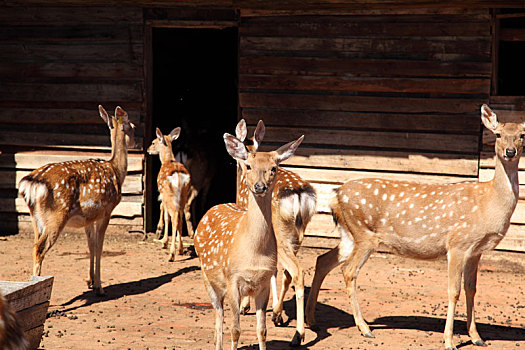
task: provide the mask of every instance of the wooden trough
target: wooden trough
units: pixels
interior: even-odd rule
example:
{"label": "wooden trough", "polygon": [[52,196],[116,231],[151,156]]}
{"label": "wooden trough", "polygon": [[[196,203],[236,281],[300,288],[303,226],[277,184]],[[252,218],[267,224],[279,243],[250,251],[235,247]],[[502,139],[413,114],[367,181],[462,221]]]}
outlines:
{"label": "wooden trough", "polygon": [[11,307],[17,314],[19,322],[30,345],[30,349],[37,349],[40,343],[43,331],[52,290],[52,286],[54,280],[53,276],[47,276],[43,277],[37,276],[32,276],[29,282],[0,281],[0,291],[5,297]]}

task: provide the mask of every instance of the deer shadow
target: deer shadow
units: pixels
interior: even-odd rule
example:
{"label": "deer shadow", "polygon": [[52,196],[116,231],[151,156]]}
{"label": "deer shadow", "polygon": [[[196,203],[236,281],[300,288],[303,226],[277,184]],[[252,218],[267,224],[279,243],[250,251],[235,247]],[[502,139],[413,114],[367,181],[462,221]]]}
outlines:
{"label": "deer shadow", "polygon": [[[387,316],[385,317],[379,317],[369,324],[371,329],[408,329],[432,332],[442,333],[444,330],[446,319],[442,318],[422,316]],[[514,327],[498,325],[493,325],[485,323],[476,322],[477,329],[483,339],[487,341],[491,340],[498,341],[525,341],[525,329]],[[468,335],[466,322],[461,320],[454,320],[454,334]],[[472,343],[469,341],[462,344],[458,347],[467,345]]]}
{"label": "deer shadow", "polygon": [[[315,314],[317,324],[309,329],[316,333],[316,338],[302,345],[301,348],[307,349],[332,335],[328,330],[333,328],[342,329],[356,327],[354,319],[352,315],[342,310],[320,302],[316,304]],[[372,331],[375,329],[406,329],[442,333],[444,330],[446,319],[444,318],[421,316],[387,316],[380,317],[368,323]],[[484,340],[489,341],[525,341],[525,329],[477,322],[477,329]],[[283,326],[288,326],[291,320],[296,319],[296,304],[295,295],[290,299],[285,301],[283,307],[288,319],[284,322]],[[454,332],[458,334],[468,335],[467,327],[465,321],[455,320],[454,325]],[[273,349],[289,349],[289,342],[277,340],[267,342],[267,345]],[[457,345],[458,348],[472,344],[470,340],[461,344]],[[310,288],[305,286],[305,300],[307,300]],[[241,349],[255,349],[258,347],[250,345]]]}
{"label": "deer shadow", "polygon": [[142,294],[154,290],[167,283],[169,283],[175,278],[181,275],[200,269],[198,266],[190,266],[178,270],[176,272],[129,282],[115,284],[104,287],[105,295],[103,296],[97,296],[92,290],[83,293],[62,304],[61,306],[66,307],[73,304],[77,301],[85,301],[85,303],[81,305],[61,310],[63,312],[68,312],[102,302],[105,302],[119,299],[125,296]]}
{"label": "deer shadow", "polygon": [[[318,302],[316,305],[316,318],[317,326],[309,328],[316,333],[316,338],[300,346],[302,349],[306,349],[327,338],[332,335],[328,331],[328,329],[333,328],[343,329],[356,326],[352,315],[340,309]],[[289,326],[290,322],[297,319],[297,314],[295,293],[292,298],[284,301],[283,306],[283,310],[285,314],[285,320],[280,327],[285,327]],[[268,348],[275,349],[290,349],[290,341],[272,340],[267,342]],[[252,345],[248,346],[242,347],[239,349],[254,349],[258,348],[257,345]],[[305,287],[305,304],[309,294],[310,287]],[[269,309],[271,314],[271,306]]]}

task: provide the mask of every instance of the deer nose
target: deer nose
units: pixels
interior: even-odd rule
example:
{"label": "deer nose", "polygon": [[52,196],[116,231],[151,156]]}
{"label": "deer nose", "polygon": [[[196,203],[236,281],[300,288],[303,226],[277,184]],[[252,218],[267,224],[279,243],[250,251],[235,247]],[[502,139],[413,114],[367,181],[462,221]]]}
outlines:
{"label": "deer nose", "polygon": [[513,158],[516,154],[516,149],[514,148],[507,148],[505,151],[505,153],[506,157],[511,158]]}
{"label": "deer nose", "polygon": [[254,189],[256,194],[260,194],[265,192],[267,188],[267,186],[261,182],[257,182],[256,184],[255,182]]}

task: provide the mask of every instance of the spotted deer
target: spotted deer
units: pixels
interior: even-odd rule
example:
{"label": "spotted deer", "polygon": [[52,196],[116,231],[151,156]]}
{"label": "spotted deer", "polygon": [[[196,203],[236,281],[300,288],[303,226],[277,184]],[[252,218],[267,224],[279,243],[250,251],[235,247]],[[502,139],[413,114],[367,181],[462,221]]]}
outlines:
{"label": "spotted deer", "polygon": [[481,109],[481,118],[484,125],[496,135],[495,151],[496,155],[496,166],[494,178],[487,182],[468,182],[440,185],[376,179],[366,179],[350,181],[342,185],[335,193],[331,206],[342,239],[337,247],[317,259],[315,274],[307,304],[306,313],[308,325],[315,325],[314,311],[317,298],[323,279],[332,269],[341,264],[356,324],[363,335],[369,338],[373,336],[361,313],[356,294],[356,279],[360,269],[372,252],[380,245],[385,246],[398,255],[422,259],[430,259],[446,256],[448,260],[448,309],[444,333],[445,349],[457,349],[453,343],[453,323],[457,300],[460,295],[462,274],[464,278],[467,313],[467,328],[473,344],[481,346],[485,345],[476,328],[474,313],[474,299],[476,288],[478,264],[482,253],[495,248],[505,235],[510,225],[510,219],[518,200],[518,164],[522,152],[525,133],[525,123],[499,123],[496,115],[486,104]]}
{"label": "spotted deer", "polygon": [[85,227],[90,255],[90,266],[88,287],[94,289],[97,295],[104,295],[100,277],[100,264],[105,232],[113,210],[121,200],[122,193],[121,188],[127,173],[128,149],[135,147],[134,134],[134,125],[129,121],[127,113],[120,107],[115,108],[115,116],[109,116],[103,107],[99,106],[99,114],[109,128],[111,137],[111,156],[109,160],[93,159],[81,161],[71,161],[48,164],[33,171],[19,182],[19,192],[24,198],[29,208],[35,236],[33,250],[33,275],[40,275],[44,256],[54,244],[66,225],[77,227]]}
{"label": "spotted deer", "polygon": [[0,349],[5,350],[25,350],[30,348],[28,342],[25,338],[24,334],[17,319],[16,313],[11,308],[2,294],[0,292]]}
{"label": "spotted deer", "polygon": [[293,155],[297,148],[303,140],[303,136],[271,152],[249,153],[242,142],[231,134],[225,134],[224,139],[227,151],[236,160],[243,163],[246,169],[246,183],[249,190],[247,208],[242,208],[232,204],[221,204],[213,207],[204,215],[197,228],[194,242],[196,251],[200,259],[202,275],[216,312],[215,335],[215,343],[218,350],[223,348],[222,334],[223,330],[223,304],[225,296],[229,295],[230,304],[233,314],[233,325],[231,333],[232,349],[237,349],[240,333],[240,325],[239,320],[241,299],[246,296],[253,296],[255,300],[257,323],[257,335],[260,349],[266,349],[266,325],[265,314],[270,288],[270,279],[276,269],[277,257],[277,243],[272,227],[272,193],[275,183],[279,164]]}
{"label": "spotted deer", "polygon": [[[190,181],[190,176],[184,165],[176,161],[172,149],[172,142],[176,140],[180,134],[180,126],[171,131],[169,135],[163,135],[159,128],[156,128],[156,134],[157,138],[151,144],[147,151],[150,155],[159,155],[162,164],[157,179],[157,184],[160,195],[159,198],[161,200],[159,226],[164,226],[164,234],[161,240],[165,249],[168,243],[168,233],[170,219],[172,224],[172,241],[170,249],[169,261],[174,261],[176,254],[183,255],[182,232],[182,219],[184,211],[189,209],[186,205],[191,184]],[[192,224],[188,216],[186,216],[186,224],[190,235],[193,231]]]}
{"label": "spotted deer", "polygon": [[[284,297],[291,283],[295,286],[297,323],[296,332],[291,342],[291,346],[299,346],[304,339],[305,334],[304,315],[304,273],[296,255],[302,243],[307,225],[315,212],[316,204],[316,193],[312,186],[293,172],[279,167],[276,176],[276,181],[272,196],[272,223],[278,244],[278,260],[284,268],[281,290],[278,294],[275,273],[272,277],[271,281],[273,300],[273,308],[272,321],[277,325],[284,323],[282,316]],[[238,162],[238,186],[236,204],[243,207],[247,205],[249,191],[246,182],[246,172],[242,162]],[[259,120],[253,137],[246,140],[247,150],[251,153],[256,153],[264,137],[265,127],[263,122]],[[236,135],[241,141],[245,140],[247,133],[246,123],[243,118],[236,127]],[[246,313],[249,309],[249,298],[244,298],[240,309]]]}

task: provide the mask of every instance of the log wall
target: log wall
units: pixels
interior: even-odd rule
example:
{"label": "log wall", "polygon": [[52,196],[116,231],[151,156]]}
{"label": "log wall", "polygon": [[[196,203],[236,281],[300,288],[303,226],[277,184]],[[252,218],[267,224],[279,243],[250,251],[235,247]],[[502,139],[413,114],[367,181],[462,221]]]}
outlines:
{"label": "log wall", "polygon": [[[329,214],[328,204],[333,189],[350,178],[377,177],[439,183],[491,178],[490,169],[493,164],[493,151],[480,152],[482,139],[479,111],[480,104],[489,102],[492,67],[490,11],[482,9],[464,12],[449,10],[446,14],[418,11],[414,14],[391,11],[387,14],[340,16],[272,16],[241,12],[240,37],[240,104],[242,116],[252,128],[260,118],[267,124],[265,144],[272,147],[304,134],[305,140],[295,156],[286,165],[314,184],[318,195],[318,213],[309,226],[307,234],[319,236],[337,236]],[[520,201],[508,236],[499,248],[525,250],[520,238],[524,203]]]}
{"label": "log wall", "polygon": [[[0,14],[0,109],[0,150],[0,214],[3,232],[15,231],[19,228],[31,230],[27,206],[17,194],[18,181],[31,170],[48,163],[74,159],[95,158],[109,158],[109,131],[99,115],[97,106],[101,103],[111,114],[117,105],[123,107],[137,126],[137,142],[142,149],[144,130],[143,10],[139,7],[2,7]],[[130,157],[129,172],[125,182],[122,202],[114,211],[110,229],[142,229],[143,223],[143,155],[133,151]]]}

